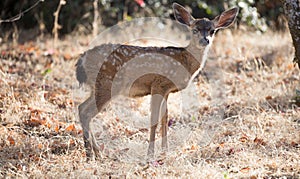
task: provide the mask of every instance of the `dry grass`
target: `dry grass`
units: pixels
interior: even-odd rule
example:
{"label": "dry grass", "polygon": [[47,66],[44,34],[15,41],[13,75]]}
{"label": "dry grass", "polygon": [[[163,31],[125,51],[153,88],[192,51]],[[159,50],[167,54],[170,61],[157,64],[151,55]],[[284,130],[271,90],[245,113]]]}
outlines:
{"label": "dry grass", "polygon": [[[71,38],[60,42],[59,48],[51,48],[51,41],[27,44],[23,46],[13,46],[9,44],[1,46],[0,89],[0,177],[56,178],[60,177],[67,178],[106,177],[121,178],[154,177],[231,178],[277,178],[281,177],[300,178],[300,114],[296,92],[299,87],[300,70],[292,65],[293,51],[288,33],[281,34],[271,33],[259,35],[255,33],[238,31],[233,33],[229,30],[218,33],[205,72],[199,78],[197,84],[180,94],[172,94],[169,101],[171,125],[169,129],[169,138],[170,152],[164,157],[149,164],[145,162],[145,157],[148,140],[149,97],[138,99],[121,99],[113,101],[105,112],[96,116],[95,123],[95,134],[102,132],[98,140],[106,146],[101,160],[86,162],[82,138],[82,131],[76,115],[76,106],[82,100],[74,74],[76,59],[88,43],[84,38],[73,42]],[[103,131],[97,130],[99,124],[103,124]]]}

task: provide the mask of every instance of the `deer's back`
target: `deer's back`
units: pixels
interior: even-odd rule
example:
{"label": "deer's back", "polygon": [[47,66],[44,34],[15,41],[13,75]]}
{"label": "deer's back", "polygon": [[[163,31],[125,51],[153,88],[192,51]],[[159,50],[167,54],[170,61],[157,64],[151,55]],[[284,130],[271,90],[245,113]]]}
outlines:
{"label": "deer's back", "polygon": [[96,82],[97,86],[106,87],[107,89],[111,89],[117,93],[121,91],[126,91],[127,95],[132,96],[143,96],[150,93],[152,83],[164,85],[163,86],[173,92],[179,90],[176,88],[184,88],[186,85],[190,76],[199,68],[200,64],[186,49],[177,47],[144,47],[113,44],[103,44],[105,45],[98,46],[86,52],[78,62],[77,69],[77,80],[78,78],[78,73],[82,74],[83,68],[86,75],[86,80],[80,80],[89,85],[93,88]]}

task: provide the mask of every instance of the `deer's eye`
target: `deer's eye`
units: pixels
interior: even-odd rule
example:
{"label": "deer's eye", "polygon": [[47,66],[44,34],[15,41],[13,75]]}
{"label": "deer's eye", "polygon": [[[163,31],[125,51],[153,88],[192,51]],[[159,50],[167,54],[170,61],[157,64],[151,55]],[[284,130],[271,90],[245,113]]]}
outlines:
{"label": "deer's eye", "polygon": [[209,33],[211,35],[213,35],[215,32],[215,30],[210,30]]}
{"label": "deer's eye", "polygon": [[199,33],[198,32],[198,30],[196,29],[192,29],[192,33],[195,34]]}

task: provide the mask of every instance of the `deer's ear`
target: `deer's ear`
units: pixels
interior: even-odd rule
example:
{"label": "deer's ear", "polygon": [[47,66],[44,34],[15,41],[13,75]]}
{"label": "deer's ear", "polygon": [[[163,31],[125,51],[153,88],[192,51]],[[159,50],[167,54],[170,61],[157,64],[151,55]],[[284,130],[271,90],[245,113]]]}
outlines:
{"label": "deer's ear", "polygon": [[220,15],[216,17],[215,18],[213,21],[216,29],[225,28],[231,25],[235,19],[238,13],[239,9],[239,8],[235,7],[237,8],[233,8],[229,10],[225,11]]}
{"label": "deer's ear", "polygon": [[180,5],[176,3],[173,3],[173,5],[174,15],[177,21],[188,26],[190,26],[194,20],[194,19],[191,15],[185,8]]}

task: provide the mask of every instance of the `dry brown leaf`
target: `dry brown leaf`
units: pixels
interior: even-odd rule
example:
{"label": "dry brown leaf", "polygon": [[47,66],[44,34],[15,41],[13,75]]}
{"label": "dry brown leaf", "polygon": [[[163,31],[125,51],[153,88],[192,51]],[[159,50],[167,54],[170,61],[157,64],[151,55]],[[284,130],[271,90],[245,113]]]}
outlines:
{"label": "dry brown leaf", "polygon": [[290,71],[294,69],[294,65],[295,64],[291,63],[287,65],[287,70]]}
{"label": "dry brown leaf", "polygon": [[223,142],[218,145],[223,148],[225,145],[225,143]]}
{"label": "dry brown leaf", "polygon": [[191,146],[191,150],[196,150],[200,147],[199,146],[194,144]]}
{"label": "dry brown leaf", "polygon": [[55,132],[58,133],[60,128],[59,125],[56,125],[54,129]]}
{"label": "dry brown leaf", "polygon": [[65,53],[63,56],[64,60],[71,60],[72,58],[72,57],[69,53]]}
{"label": "dry brown leaf", "polygon": [[243,134],[242,137],[240,137],[239,141],[243,142],[243,143],[248,141],[249,139],[249,137],[247,135]]}
{"label": "dry brown leaf", "polygon": [[133,131],[132,131],[127,128],[125,128],[125,133],[127,137],[129,137],[135,134],[137,133]]}
{"label": "dry brown leaf", "polygon": [[40,142],[38,145],[38,149],[42,149],[43,147],[43,146]]}
{"label": "dry brown leaf", "polygon": [[73,132],[71,131],[76,132],[76,128],[74,124],[72,124],[65,128],[65,131],[71,132]]}
{"label": "dry brown leaf", "polygon": [[32,127],[36,127],[41,125],[45,125],[46,124],[46,120],[37,118],[35,117],[31,117],[30,119],[24,122],[26,126],[27,125],[28,125]]}
{"label": "dry brown leaf", "polygon": [[249,167],[245,167],[241,169],[240,172],[244,173],[248,173],[250,170],[250,168]]}
{"label": "dry brown leaf", "polygon": [[81,130],[77,130],[77,134],[82,134],[84,132]]}
{"label": "dry brown leaf", "polygon": [[272,96],[266,96],[265,99],[267,100],[271,100],[272,98]]}
{"label": "dry brown leaf", "polygon": [[74,145],[75,143],[75,142],[73,139],[69,139],[69,145]]}
{"label": "dry brown leaf", "polygon": [[15,145],[15,141],[12,136],[8,136],[7,140],[8,140],[10,145]]}
{"label": "dry brown leaf", "polygon": [[261,145],[265,145],[267,144],[263,141],[264,140],[256,137],[254,140],[254,143]]}
{"label": "dry brown leaf", "polygon": [[50,129],[51,128],[51,124],[48,122],[47,121],[44,125],[48,128]]}
{"label": "dry brown leaf", "polygon": [[253,176],[255,175],[251,176],[250,175],[250,179],[257,179],[257,176]]}

